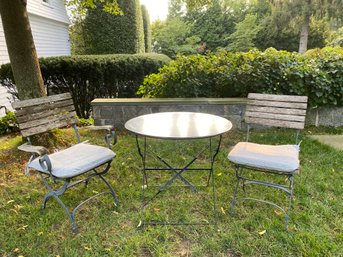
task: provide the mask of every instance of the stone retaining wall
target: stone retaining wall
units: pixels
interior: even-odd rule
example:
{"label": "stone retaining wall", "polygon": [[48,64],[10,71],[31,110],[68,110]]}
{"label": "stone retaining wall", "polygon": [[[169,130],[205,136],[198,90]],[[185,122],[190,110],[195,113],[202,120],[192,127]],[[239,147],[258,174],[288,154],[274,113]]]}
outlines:
{"label": "stone retaining wall", "polygon": [[[140,115],[159,112],[178,111],[200,112],[218,115],[228,119],[233,123],[233,128],[240,129],[244,128],[243,118],[245,109],[246,98],[166,98],[155,99],[137,98],[118,98],[116,99],[96,99],[92,101],[93,113],[93,117],[96,125],[113,125],[117,128],[123,128],[126,121],[132,118]],[[335,108],[323,107],[321,108],[313,109],[309,108],[306,123],[308,125],[343,126],[343,107]]]}
{"label": "stone retaining wall", "polygon": [[191,98],[187,99],[177,98],[149,99],[118,98],[116,99],[96,99],[92,101],[93,113],[93,117],[96,125],[113,125],[117,128],[123,128],[126,121],[137,116],[145,114],[160,112],[185,111],[194,112],[200,112],[218,115],[227,118],[233,123],[233,127],[241,129],[242,127],[242,116],[245,110],[246,98],[217,98],[213,99],[209,98]]}

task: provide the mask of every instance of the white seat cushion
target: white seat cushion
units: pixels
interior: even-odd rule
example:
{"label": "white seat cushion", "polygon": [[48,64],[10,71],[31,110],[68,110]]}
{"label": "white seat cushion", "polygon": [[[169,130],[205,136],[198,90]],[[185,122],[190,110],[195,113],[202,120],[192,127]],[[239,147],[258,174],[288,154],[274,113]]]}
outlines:
{"label": "white seat cushion", "polygon": [[228,155],[228,159],[232,162],[238,164],[262,169],[278,171],[287,172],[293,172],[299,169],[299,145],[265,145],[246,142],[240,142],[232,149]]}
{"label": "white seat cushion", "polygon": [[[115,153],[109,149],[105,147],[98,146],[85,143],[80,143],[66,149],[49,155],[52,167],[52,173],[55,177],[62,178],[71,178],[86,172],[103,164],[111,160],[115,157]],[[29,163],[28,167],[45,173],[50,173],[42,168],[39,162],[39,157]]]}

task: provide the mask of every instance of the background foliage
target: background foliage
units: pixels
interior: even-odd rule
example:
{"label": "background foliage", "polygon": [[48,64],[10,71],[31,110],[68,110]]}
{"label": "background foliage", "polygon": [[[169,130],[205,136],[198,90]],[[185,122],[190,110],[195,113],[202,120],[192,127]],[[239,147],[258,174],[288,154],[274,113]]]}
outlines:
{"label": "background foliage", "polygon": [[[67,92],[71,92],[76,109],[77,115],[82,118],[88,118],[90,114],[90,103],[94,98],[107,97],[136,97],[135,93],[146,75],[155,72],[165,64],[169,62],[168,56],[157,54],[147,54],[133,55],[123,54],[121,55],[93,55],[40,58],[40,65],[43,78],[49,94]],[[13,77],[10,64],[1,65],[0,72],[0,83],[6,86],[13,86]]]}
{"label": "background foliage", "polygon": [[[341,1],[324,0],[322,5],[318,0],[309,2],[304,0],[295,1],[263,0],[212,0],[210,5],[205,8],[188,9],[181,0],[170,0],[168,19],[162,22],[158,20],[152,23],[152,37],[155,51],[166,54],[173,58],[179,53],[184,54],[215,52],[223,48],[232,51],[246,51],[256,48],[262,51],[268,48],[272,47],[278,50],[299,51],[299,36],[305,20],[309,22],[308,49],[339,45],[339,28],[343,25],[342,20]],[[191,51],[184,51],[185,38],[198,38]],[[170,40],[174,38],[180,38],[181,31],[175,26],[176,22],[188,30],[182,30],[182,40]],[[308,5],[313,2],[313,6]],[[338,10],[333,12],[334,8]]]}
{"label": "background foliage", "polygon": [[153,51],[158,53],[162,53],[167,55],[170,57],[175,58],[177,53],[182,54],[193,54],[197,53],[198,44],[200,43],[200,38],[196,36],[190,37],[191,24],[181,18],[177,17],[166,21],[156,21],[152,26],[153,33],[152,36],[154,40],[153,45]]}
{"label": "background foliage", "polygon": [[176,60],[161,68],[158,73],[147,76],[139,90],[139,94],[149,97],[245,97],[250,92],[298,95],[308,95],[311,106],[324,105],[343,106],[343,48],[327,48],[311,50],[304,55],[293,52],[280,51],[270,48],[263,52],[255,50],[244,53],[240,52],[234,53],[222,50],[216,54],[203,55],[177,56]]}

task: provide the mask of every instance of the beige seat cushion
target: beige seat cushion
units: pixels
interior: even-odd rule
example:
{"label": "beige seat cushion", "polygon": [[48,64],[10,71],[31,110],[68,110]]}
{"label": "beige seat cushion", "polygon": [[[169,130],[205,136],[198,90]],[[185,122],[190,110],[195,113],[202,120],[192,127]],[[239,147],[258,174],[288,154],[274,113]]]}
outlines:
{"label": "beige seat cushion", "polygon": [[261,169],[278,171],[285,172],[293,172],[299,169],[299,145],[268,145],[258,144],[247,142],[240,142],[232,149],[228,155],[228,159],[233,163],[242,165]]}
{"label": "beige seat cushion", "polygon": [[[87,144],[88,143],[79,143],[64,150],[48,155],[51,162],[52,168],[52,173],[55,177],[62,178],[69,178],[77,176],[84,173],[105,163],[111,160],[115,157],[115,153],[109,149],[105,147]],[[40,156],[27,165],[28,167],[45,173],[49,173],[40,165],[39,160]]]}

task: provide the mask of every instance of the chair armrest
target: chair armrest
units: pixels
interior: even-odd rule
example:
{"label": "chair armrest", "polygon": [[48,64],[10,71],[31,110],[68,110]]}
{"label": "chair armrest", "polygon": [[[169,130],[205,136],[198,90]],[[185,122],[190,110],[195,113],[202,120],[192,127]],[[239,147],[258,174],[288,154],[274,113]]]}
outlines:
{"label": "chair armrest", "polygon": [[52,177],[52,166],[49,156],[46,154],[40,157],[39,158],[39,163],[42,168],[44,171],[48,171]]}
{"label": "chair armrest", "polygon": [[110,132],[115,129],[114,128],[112,125],[105,125],[103,126],[88,126],[86,127],[87,129],[96,131],[101,130],[108,130],[106,131]]}
{"label": "chair armrest", "polygon": [[[90,126],[86,127],[87,129],[95,131],[102,130],[107,130],[108,132],[105,136],[105,141],[108,147],[109,148],[110,148],[117,143],[117,138],[116,134],[112,125],[105,125],[103,126]],[[111,136],[113,139],[113,143],[110,142]]]}
{"label": "chair armrest", "polygon": [[48,153],[48,151],[45,147],[41,146],[34,146],[26,142],[18,147],[19,150],[27,152],[34,154],[34,153],[40,156],[41,156]]}
{"label": "chair armrest", "polygon": [[[117,136],[114,130],[112,130],[111,133],[107,134],[105,137],[105,141],[108,147],[110,148],[116,144],[117,142]],[[113,144],[110,143],[111,136],[113,139]]]}

